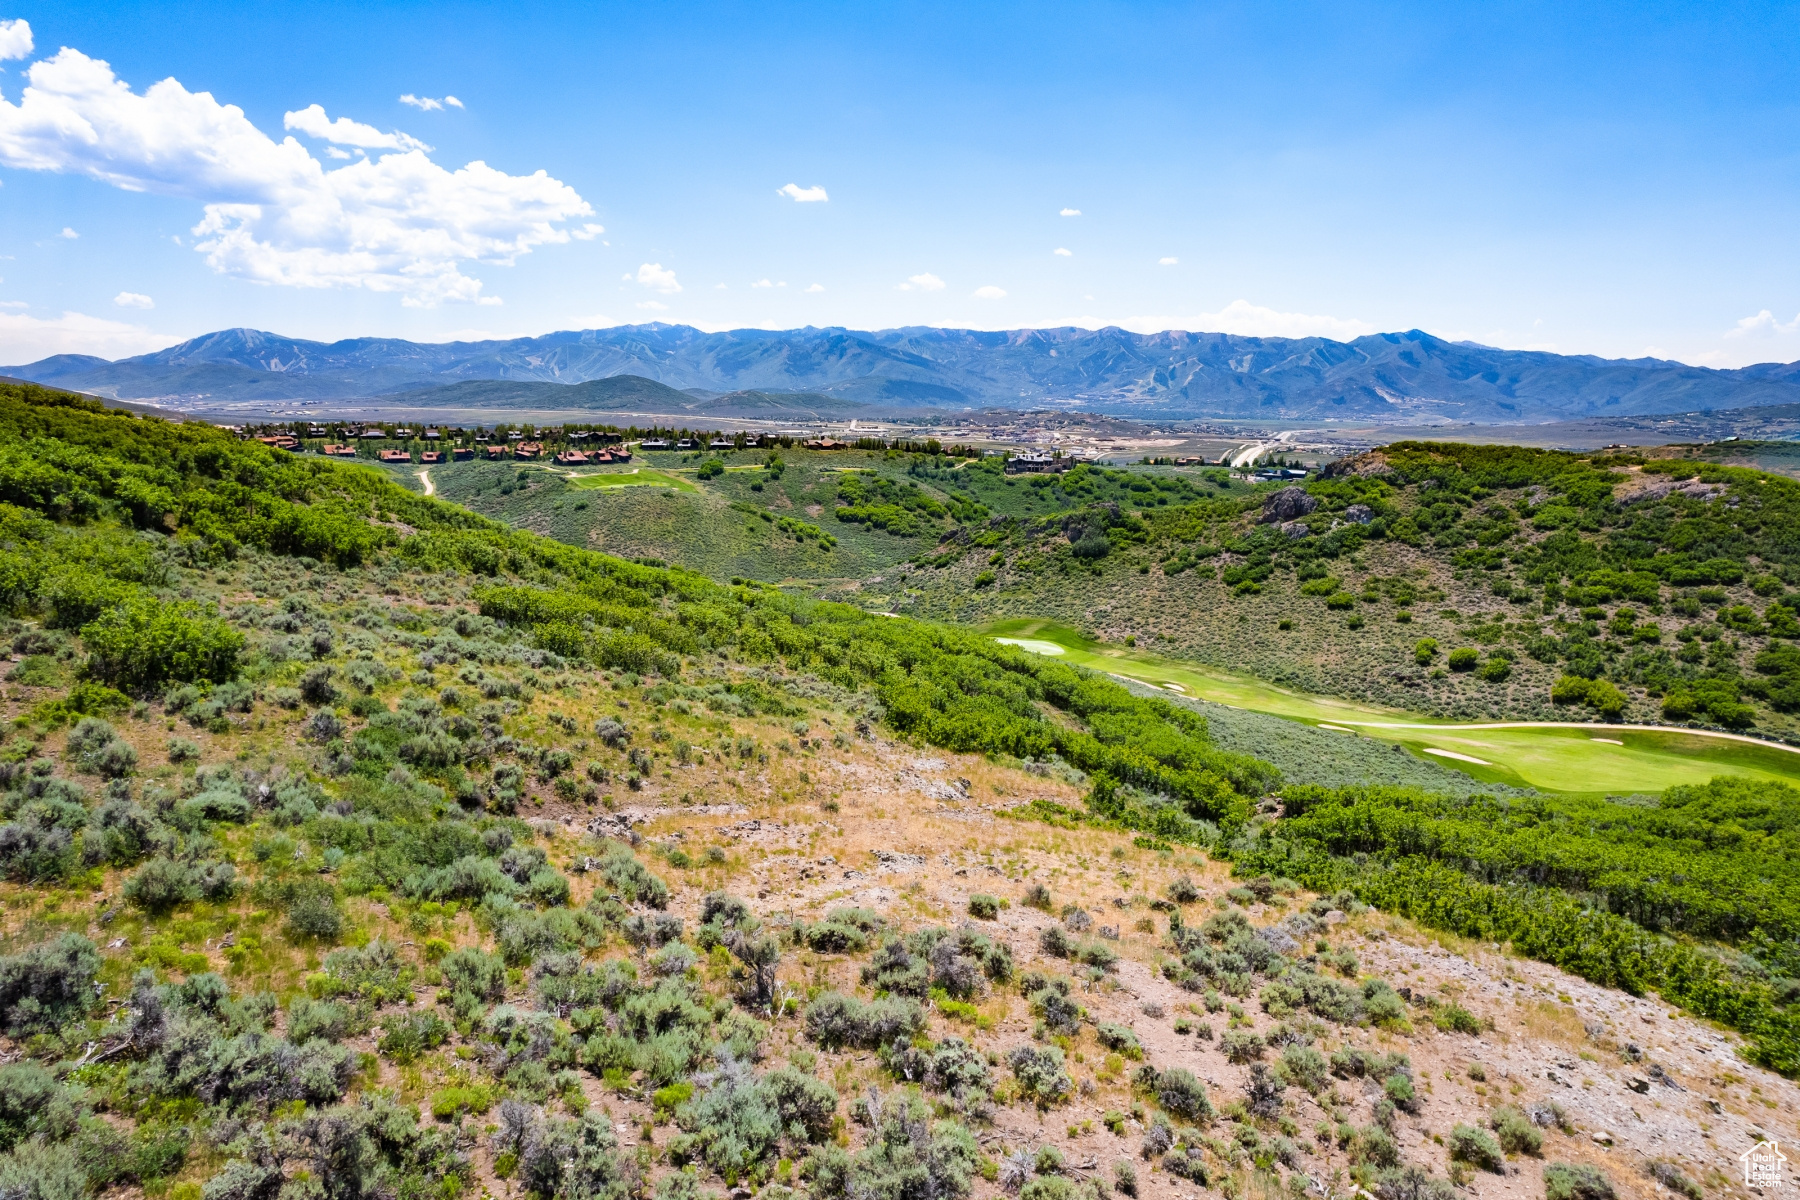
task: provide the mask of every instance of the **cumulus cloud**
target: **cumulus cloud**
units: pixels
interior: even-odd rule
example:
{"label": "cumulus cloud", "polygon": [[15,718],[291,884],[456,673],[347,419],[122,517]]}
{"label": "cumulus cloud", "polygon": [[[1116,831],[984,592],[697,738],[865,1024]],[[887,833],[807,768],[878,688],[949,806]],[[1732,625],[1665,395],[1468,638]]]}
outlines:
{"label": "cumulus cloud", "polygon": [[1076,217],[1082,215],[1081,210],[1069,207],[1066,207],[1060,210],[1060,215],[1064,217]]}
{"label": "cumulus cloud", "polygon": [[770,279],[766,278],[752,282],[751,288],[772,288],[774,285]]}
{"label": "cumulus cloud", "polygon": [[1800,314],[1788,322],[1784,323],[1775,318],[1770,310],[1764,309],[1754,316],[1740,319],[1734,328],[1726,332],[1724,336],[1730,339],[1751,339],[1762,340],[1790,336],[1800,331]]}
{"label": "cumulus cloud", "polygon": [[804,289],[806,293],[822,293],[826,290],[821,284],[814,282]]}
{"label": "cumulus cloud", "polygon": [[17,104],[0,97],[0,166],[83,175],[122,189],[194,200],[203,206],[194,244],[214,270],[261,284],[313,288],[354,287],[401,295],[404,305],[427,306],[446,301],[498,303],[481,295],[483,284],[460,270],[465,262],[508,265],[540,245],[566,243],[571,235],[562,223],[592,214],[592,208],[570,187],[544,173],[513,177],[476,160],[453,172],[440,167],[415,147],[357,159],[330,171],[292,136],[278,143],[249,122],[241,108],[186,89],[172,77],[136,93],[105,63],[68,48],[28,68],[28,84]]}
{"label": "cumulus cloud", "polygon": [[931,273],[924,273],[908,277],[908,281],[897,286],[899,290],[908,291],[914,290],[925,291],[936,291],[941,290],[946,286],[943,280]]}
{"label": "cumulus cloud", "polygon": [[815,185],[807,188],[802,188],[791,182],[776,190],[777,194],[786,196],[798,203],[821,202],[828,202],[828,196],[824,187]]}
{"label": "cumulus cloud", "polygon": [[425,97],[421,97],[408,93],[399,96],[399,102],[423,111],[442,110],[446,106],[462,109],[466,106],[459,99],[452,95],[447,95],[441,100]]}
{"label": "cumulus cloud", "polygon": [[991,285],[987,285],[976,289],[972,294],[976,298],[994,300],[1003,298],[1008,294],[1004,289]]}
{"label": "cumulus cloud", "polygon": [[114,299],[114,304],[121,307],[141,309],[151,309],[155,307],[153,299],[147,295],[122,290]]}
{"label": "cumulus cloud", "polygon": [[329,119],[323,107],[316,103],[302,110],[287,112],[284,116],[284,128],[298,131],[312,137],[339,145],[347,145],[368,149],[419,150],[429,153],[433,149],[417,139],[398,131],[385,133],[372,126],[356,122],[341,116],[334,122]]}
{"label": "cumulus cloud", "polygon": [[1058,256],[1067,257],[1072,257],[1072,251],[1067,248],[1059,247],[1054,250],[1053,253]]}
{"label": "cumulus cloud", "polygon": [[1159,265],[1167,266],[1178,265],[1179,259],[1173,256],[1166,256],[1158,259]]}
{"label": "cumulus cloud", "polygon": [[603,226],[595,223],[586,223],[581,228],[570,231],[570,235],[577,240],[590,241],[606,231]]}
{"label": "cumulus cloud", "polygon": [[179,339],[153,333],[145,327],[66,311],[58,318],[41,318],[15,313],[0,313],[0,362],[20,364],[59,354],[82,354],[114,359],[146,353],[166,347]]}
{"label": "cumulus cloud", "polygon": [[32,53],[34,46],[33,34],[27,21],[23,19],[0,21],[0,60],[23,59]]}
{"label": "cumulus cloud", "polygon": [[655,311],[667,311],[669,306],[657,300],[647,300],[637,303],[637,307],[641,309]]}
{"label": "cumulus cloud", "polygon": [[635,276],[636,282],[655,291],[667,294],[679,293],[682,289],[673,270],[663,268],[660,263],[643,263]]}
{"label": "cumulus cloud", "polygon": [[59,236],[64,239],[69,240],[77,240],[81,235],[71,227],[64,226],[60,232]]}

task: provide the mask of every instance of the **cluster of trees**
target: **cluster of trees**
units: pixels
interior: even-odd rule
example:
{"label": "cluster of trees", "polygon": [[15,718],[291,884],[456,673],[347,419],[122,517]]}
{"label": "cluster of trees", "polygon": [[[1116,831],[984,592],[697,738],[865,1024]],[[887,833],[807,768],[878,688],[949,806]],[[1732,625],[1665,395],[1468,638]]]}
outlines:
{"label": "cluster of trees", "polygon": [[[1284,793],[1289,817],[1232,848],[1239,873],[1279,872],[1320,891],[1348,888],[1364,901],[1479,940],[1511,942],[1515,951],[1637,995],[1647,990],[1746,1033],[1756,1060],[1790,1075],[1800,1071],[1799,959],[1794,953],[1800,879],[1788,867],[1800,816],[1800,793],[1780,785],[1720,778],[1704,788],[1672,788],[1658,808],[1550,798],[1451,797],[1398,788],[1290,788]],[[1738,947],[1738,953],[1710,950],[1690,938],[1716,939]]]}
{"label": "cluster of trees", "polygon": [[835,518],[846,523],[866,524],[899,537],[914,537],[927,533],[937,534],[943,531],[943,522],[967,523],[985,518],[988,510],[975,501],[952,497],[948,503],[939,501],[909,480],[893,480],[874,474],[845,473],[838,482]]}

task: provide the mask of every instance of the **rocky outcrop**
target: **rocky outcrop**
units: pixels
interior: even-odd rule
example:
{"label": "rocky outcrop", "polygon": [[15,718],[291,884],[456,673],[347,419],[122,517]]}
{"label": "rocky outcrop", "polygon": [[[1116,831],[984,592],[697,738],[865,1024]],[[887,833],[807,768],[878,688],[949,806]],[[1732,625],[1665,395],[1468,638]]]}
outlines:
{"label": "rocky outcrop", "polygon": [[1272,494],[1264,501],[1259,523],[1287,523],[1309,514],[1317,509],[1318,501],[1299,486],[1291,486]]}

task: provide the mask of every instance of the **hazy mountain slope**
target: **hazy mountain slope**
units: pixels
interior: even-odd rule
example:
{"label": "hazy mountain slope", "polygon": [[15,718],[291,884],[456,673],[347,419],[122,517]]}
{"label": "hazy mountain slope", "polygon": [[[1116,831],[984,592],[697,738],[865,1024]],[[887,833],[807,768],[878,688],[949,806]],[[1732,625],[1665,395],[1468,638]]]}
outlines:
{"label": "hazy mountain slope", "polygon": [[571,384],[631,374],[675,388],[716,392],[821,393],[884,406],[1023,406],[1057,402],[1148,417],[1232,416],[1287,420],[1347,417],[1422,421],[1531,422],[1592,415],[1619,416],[1800,403],[1800,373],[1779,363],[1721,372],[1657,359],[1616,360],[1508,350],[1446,341],[1418,331],[1373,335],[1346,342],[1171,331],[1145,335],[1114,328],[981,331],[917,327],[870,332],[830,329],[701,331],[690,327],[653,324],[495,341],[427,344],[369,337],[325,344],[243,329],[220,331],[152,354],[113,362],[66,354],[0,372],[113,397],[183,401],[370,397],[470,379]]}

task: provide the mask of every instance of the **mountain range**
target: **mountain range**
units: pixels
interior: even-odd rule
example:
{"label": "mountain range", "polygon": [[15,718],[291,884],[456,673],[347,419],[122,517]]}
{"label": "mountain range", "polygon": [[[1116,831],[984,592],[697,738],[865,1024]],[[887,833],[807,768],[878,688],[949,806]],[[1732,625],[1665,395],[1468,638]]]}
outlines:
{"label": "mountain range", "polygon": [[692,327],[657,323],[491,341],[433,343],[369,337],[322,344],[249,329],[216,331],[158,352],[114,361],[70,354],[0,369],[3,374],[104,396],[191,411],[279,402],[380,403],[385,407],[482,407],[749,415],[873,415],[878,411],[1063,406],[1149,419],[1220,417],[1285,421],[1336,418],[1417,423],[1446,421],[1514,424],[1598,416],[1637,416],[1800,403],[1800,362],[1717,370],[1657,359],[1614,360],[1450,342],[1417,330],[1364,336],[1348,342],[1171,331],[1143,335],[1116,328],[988,331],[918,327],[862,332],[838,328],[706,332]]}

